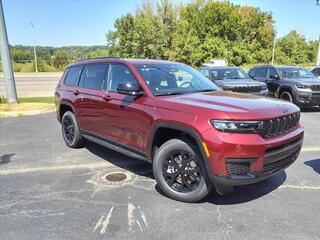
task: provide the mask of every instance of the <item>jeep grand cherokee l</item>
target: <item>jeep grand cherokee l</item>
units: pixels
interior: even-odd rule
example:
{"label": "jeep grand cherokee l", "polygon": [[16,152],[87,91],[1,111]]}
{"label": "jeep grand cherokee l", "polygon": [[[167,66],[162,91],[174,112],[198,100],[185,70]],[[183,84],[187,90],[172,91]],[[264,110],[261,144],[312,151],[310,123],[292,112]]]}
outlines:
{"label": "jeep grand cherokee l", "polygon": [[316,106],[320,105],[320,80],[312,73],[308,70],[302,67],[294,66],[259,66],[251,68],[249,72],[249,76],[256,80],[264,82],[267,84],[269,90],[269,94],[281,99],[294,103],[300,106]]}
{"label": "jeep grand cherokee l", "polygon": [[208,194],[214,185],[218,193],[223,194],[231,190],[233,186],[253,183],[269,177],[287,167],[296,160],[301,148],[303,136],[303,130],[299,123],[299,108],[289,102],[262,98],[257,96],[220,91],[217,86],[197,71],[187,65],[168,61],[106,58],[82,60],[67,67],[56,89],[55,98],[58,119],[61,123],[64,141],[70,147],[80,147],[86,139],[123,153],[134,158],[142,159],[152,163],[154,176],[158,185],[167,196],[180,201],[192,202],[200,200]]}
{"label": "jeep grand cherokee l", "polygon": [[208,66],[202,66],[199,70],[203,75],[212,81],[221,88],[226,91],[245,93],[266,96],[268,93],[267,85],[262,82],[252,80],[249,76],[244,70],[239,67],[230,67]]}

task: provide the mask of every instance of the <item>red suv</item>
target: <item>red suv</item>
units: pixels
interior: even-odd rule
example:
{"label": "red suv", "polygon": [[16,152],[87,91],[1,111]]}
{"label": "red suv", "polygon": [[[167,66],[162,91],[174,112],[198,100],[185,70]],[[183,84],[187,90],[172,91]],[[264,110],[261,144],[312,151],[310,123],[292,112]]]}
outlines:
{"label": "red suv", "polygon": [[142,159],[152,163],[154,176],[158,185],[167,196],[180,201],[192,202],[200,200],[208,194],[214,185],[218,193],[223,194],[231,191],[235,185],[245,185],[265,179],[282,170],[295,161],[301,149],[303,137],[303,130],[299,123],[299,108],[290,103],[256,96],[221,91],[216,85],[188,65],[168,61],[108,58],[99,58],[79,61],[68,66],[56,89],[55,98],[57,109],[57,118],[61,122],[63,138],[69,147],[80,147],[85,139],[95,142],[134,158]]}

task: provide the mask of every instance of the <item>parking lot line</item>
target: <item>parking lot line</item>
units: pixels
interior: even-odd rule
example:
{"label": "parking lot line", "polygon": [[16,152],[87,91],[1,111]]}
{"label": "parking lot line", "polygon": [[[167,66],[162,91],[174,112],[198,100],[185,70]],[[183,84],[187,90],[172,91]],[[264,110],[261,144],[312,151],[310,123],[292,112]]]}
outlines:
{"label": "parking lot line", "polygon": [[26,173],[48,171],[67,170],[73,170],[90,169],[108,167],[113,166],[115,166],[107,162],[100,162],[102,163],[82,164],[67,165],[53,166],[33,167],[28,168],[22,167],[9,169],[3,170],[0,171],[0,175],[8,175],[13,174]]}
{"label": "parking lot line", "polygon": [[320,147],[303,147],[301,151],[304,152],[320,152]]}
{"label": "parking lot line", "polygon": [[316,190],[320,190],[320,186],[313,186],[297,185],[283,185],[278,188],[286,188],[301,189],[307,189]]}

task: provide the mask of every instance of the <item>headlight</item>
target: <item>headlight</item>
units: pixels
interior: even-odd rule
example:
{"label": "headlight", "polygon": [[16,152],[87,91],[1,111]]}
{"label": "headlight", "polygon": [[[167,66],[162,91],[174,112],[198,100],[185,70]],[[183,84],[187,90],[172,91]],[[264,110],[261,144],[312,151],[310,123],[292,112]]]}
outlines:
{"label": "headlight", "polygon": [[301,89],[310,89],[311,90],[309,86],[304,85],[300,84],[296,84],[296,88]]}
{"label": "headlight", "polygon": [[262,85],[264,86],[261,86],[262,91],[263,90],[267,90],[267,86],[266,85]]}
{"label": "headlight", "polygon": [[260,130],[262,126],[262,122],[260,121],[240,121],[216,120],[211,120],[212,125],[218,130],[223,132],[238,133],[256,133]]}

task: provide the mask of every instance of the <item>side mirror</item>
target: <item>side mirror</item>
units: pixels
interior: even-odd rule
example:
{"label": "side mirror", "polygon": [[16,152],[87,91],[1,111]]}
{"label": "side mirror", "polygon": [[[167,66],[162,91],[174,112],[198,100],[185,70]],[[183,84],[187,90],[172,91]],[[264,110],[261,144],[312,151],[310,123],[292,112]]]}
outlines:
{"label": "side mirror", "polygon": [[122,84],[118,84],[117,88],[117,92],[121,94],[123,94],[135,96],[143,96],[144,94],[144,92],[140,90],[140,86],[134,83],[120,83]]}
{"label": "side mirror", "polygon": [[270,79],[279,80],[280,79],[279,75],[275,74],[277,75],[270,75]]}

